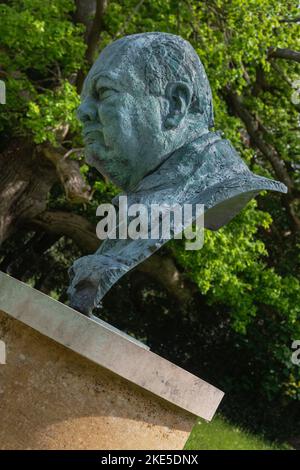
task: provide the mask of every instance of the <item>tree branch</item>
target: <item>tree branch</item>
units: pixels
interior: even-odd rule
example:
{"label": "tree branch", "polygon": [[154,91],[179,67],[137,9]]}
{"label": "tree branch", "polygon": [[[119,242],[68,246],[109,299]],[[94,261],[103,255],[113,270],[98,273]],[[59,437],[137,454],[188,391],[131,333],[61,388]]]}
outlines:
{"label": "tree branch", "polygon": [[173,296],[181,303],[185,304],[189,302],[198,290],[195,284],[185,278],[181,272],[177,268],[172,257],[160,256],[158,254],[154,254],[135,268],[141,272],[148,274],[153,279],[160,284]]}
{"label": "tree branch", "polygon": [[292,19],[286,18],[280,19],[279,22],[282,23],[295,23],[300,22],[300,17],[296,17],[294,18],[290,18]]}
{"label": "tree branch", "polygon": [[300,232],[300,220],[294,208],[294,201],[299,198],[299,191],[295,188],[293,180],[290,177],[284,161],[280,157],[276,149],[263,138],[267,135],[266,129],[258,119],[252,115],[243,103],[242,99],[238,94],[227,87],[225,94],[225,99],[235,114],[241,119],[245,126],[253,144],[259,149],[262,154],[271,165],[277,178],[287,186],[289,191],[287,195],[282,196],[283,203],[286,208],[287,213],[294,231]]}
{"label": "tree branch", "polygon": [[[83,216],[69,212],[61,211],[45,211],[34,219],[30,221],[30,226],[35,229],[39,228],[54,235],[63,235],[73,240],[85,255],[93,253],[99,248],[101,241],[97,238],[94,225]],[[180,302],[185,303],[192,298],[192,296],[197,290],[196,286],[189,282],[177,268],[172,258],[168,257],[162,257],[157,254],[154,254],[134,269],[147,274],[153,279],[164,287],[169,293],[177,298]]]}
{"label": "tree branch", "polygon": [[96,50],[100,40],[100,34],[104,27],[104,16],[107,6],[107,0],[96,0],[96,10],[94,20],[90,31],[87,40],[87,48],[85,56],[86,61],[90,64],[92,64]]}
{"label": "tree branch", "polygon": [[255,119],[244,105],[240,96],[236,93],[227,88],[226,95],[225,97],[236,114],[244,123],[251,140],[267,159],[270,163],[277,177],[288,187],[289,191],[292,191],[294,185],[289,175],[284,163],[273,146],[265,141],[262,135],[262,130],[260,122],[256,118]]}
{"label": "tree branch", "polygon": [[132,11],[125,20],[120,29],[116,34],[114,37],[114,39],[116,39],[120,36],[124,34],[128,25],[131,21],[142,5],[144,1],[145,0],[139,0],[139,1],[136,5]]}
{"label": "tree branch", "polygon": [[85,254],[89,254],[95,251],[99,248],[100,242],[96,235],[94,225],[82,216],[71,212],[61,211],[45,211],[29,222],[29,223],[34,229],[39,228],[50,233],[58,235],[63,235],[73,240],[82,251]]}
{"label": "tree branch", "polygon": [[[104,28],[104,17],[108,2],[108,0],[96,0],[96,9],[94,19],[86,40],[87,42],[87,47],[84,59],[88,66],[91,66],[93,62],[95,53],[96,53],[100,40],[100,35]],[[76,81],[76,86],[79,93],[82,88],[83,83],[85,74],[84,70],[81,68],[78,73]]]}
{"label": "tree branch", "polygon": [[73,149],[67,152],[62,148],[55,148],[49,145],[42,145],[39,149],[45,158],[51,161],[54,165],[58,176],[64,188],[67,199],[72,203],[76,204],[88,202],[91,198],[91,188],[88,186],[80,172],[80,168],[79,163],[75,160],[71,160],[67,157],[79,149]]}
{"label": "tree branch", "polygon": [[268,59],[273,58],[278,59],[278,58],[282,59],[295,61],[299,63],[300,63],[300,52],[296,51],[286,48],[278,48],[270,47],[268,51]]}
{"label": "tree branch", "polygon": [[86,42],[92,26],[96,11],[96,0],[75,0],[76,8],[76,9],[73,15],[73,18],[76,23],[81,23],[86,27],[85,34],[85,42]]}

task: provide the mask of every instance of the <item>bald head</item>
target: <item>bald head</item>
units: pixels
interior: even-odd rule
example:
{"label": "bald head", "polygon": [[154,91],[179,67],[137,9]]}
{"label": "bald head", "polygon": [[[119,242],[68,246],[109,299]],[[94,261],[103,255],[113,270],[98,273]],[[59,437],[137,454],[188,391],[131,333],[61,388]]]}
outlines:
{"label": "bald head", "polygon": [[128,85],[138,83],[145,92],[158,96],[164,93],[169,82],[180,81],[187,83],[192,89],[192,98],[189,112],[202,114],[209,128],[214,126],[211,90],[204,68],[196,52],[189,42],[178,36],[172,34],[156,32],[151,32],[126,36],[108,45],[102,52],[90,71],[89,76],[92,77],[104,69],[100,66],[106,64],[106,70],[114,69],[126,81]]}
{"label": "bald head", "polygon": [[177,36],[164,33],[145,33],[125,37],[114,42],[103,50],[91,69],[85,81],[82,94],[82,102],[79,109],[79,116],[83,123],[88,161],[125,190],[132,189],[148,173],[152,171],[175,150],[186,142],[197,137],[196,133],[213,125],[213,116],[211,92],[203,66],[194,49],[188,42]]}

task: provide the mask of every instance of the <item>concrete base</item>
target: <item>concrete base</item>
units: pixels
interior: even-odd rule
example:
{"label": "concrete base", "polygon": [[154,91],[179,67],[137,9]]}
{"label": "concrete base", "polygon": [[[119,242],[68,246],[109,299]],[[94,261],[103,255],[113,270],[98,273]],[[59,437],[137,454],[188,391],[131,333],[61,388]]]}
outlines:
{"label": "concrete base", "polygon": [[196,415],[211,420],[223,396],[221,391],[148,350],[133,339],[125,336],[107,324],[95,322],[53,299],[0,272],[0,340],[6,344],[6,364],[0,364],[0,449],[102,449],[111,450],[138,449],[173,450],[182,449],[193,427]]}
{"label": "concrete base", "polygon": [[108,371],[51,340],[0,311],[0,338],[5,341],[7,349],[7,365],[0,365],[0,449],[168,449],[182,449],[194,424],[195,417],[189,413],[168,404]]}

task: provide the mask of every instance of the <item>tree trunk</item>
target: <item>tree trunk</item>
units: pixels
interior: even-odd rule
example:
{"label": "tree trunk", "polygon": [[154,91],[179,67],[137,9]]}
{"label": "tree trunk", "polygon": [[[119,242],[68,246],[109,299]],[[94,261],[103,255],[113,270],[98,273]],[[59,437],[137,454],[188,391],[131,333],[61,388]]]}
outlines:
{"label": "tree trunk", "polygon": [[46,209],[49,192],[54,182],[58,180],[57,174],[55,168],[52,163],[48,161],[34,150],[34,146],[28,142],[19,140],[15,140],[13,144],[0,155],[0,245],[20,227],[29,220],[34,218]]}

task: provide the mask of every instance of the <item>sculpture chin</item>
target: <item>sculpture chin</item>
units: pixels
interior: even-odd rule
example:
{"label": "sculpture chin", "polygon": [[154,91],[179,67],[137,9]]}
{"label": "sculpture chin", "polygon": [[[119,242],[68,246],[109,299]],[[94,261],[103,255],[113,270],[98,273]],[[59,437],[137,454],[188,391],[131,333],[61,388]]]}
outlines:
{"label": "sculpture chin", "polygon": [[99,148],[99,145],[90,145],[86,146],[85,153],[85,157],[86,161],[89,165],[94,167],[100,174],[111,181],[115,185],[123,190],[128,190],[130,187],[130,181],[133,173],[129,170],[129,166],[126,160],[122,159],[113,152],[112,150],[108,149],[103,150]]}
{"label": "sculpture chin", "polygon": [[86,148],[85,154],[87,163],[95,168],[104,176],[109,178],[109,171],[108,167],[109,163],[109,157],[106,150],[99,149],[99,146],[93,145],[87,145]]}

